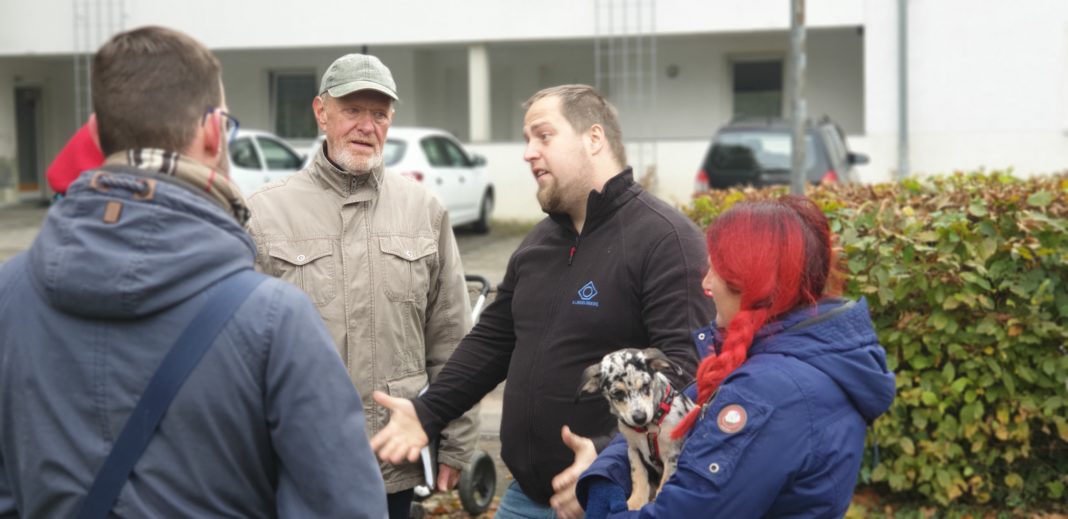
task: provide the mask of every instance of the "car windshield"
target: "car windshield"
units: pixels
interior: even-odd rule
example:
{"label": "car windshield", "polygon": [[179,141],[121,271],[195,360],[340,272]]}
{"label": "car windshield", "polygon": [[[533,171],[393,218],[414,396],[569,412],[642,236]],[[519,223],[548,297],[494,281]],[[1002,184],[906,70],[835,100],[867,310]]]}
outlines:
{"label": "car windshield", "polygon": [[387,139],[383,152],[384,166],[392,166],[398,163],[403,158],[407,144],[404,141],[392,139]]}
{"label": "car windshield", "polygon": [[[727,132],[719,135],[713,147],[711,160],[713,168],[733,170],[789,170],[791,166],[792,136],[786,133],[754,132]],[[813,135],[806,135],[805,168],[809,169],[816,165],[816,151]]]}

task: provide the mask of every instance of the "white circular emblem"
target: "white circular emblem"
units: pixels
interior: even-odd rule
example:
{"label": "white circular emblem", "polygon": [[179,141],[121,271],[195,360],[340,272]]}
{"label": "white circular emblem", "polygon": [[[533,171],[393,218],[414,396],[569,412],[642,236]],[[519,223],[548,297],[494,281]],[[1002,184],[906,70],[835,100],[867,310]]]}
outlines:
{"label": "white circular emblem", "polygon": [[296,257],[296,260],[301,262],[305,260],[306,258],[306,256],[302,254]]}
{"label": "white circular emblem", "polygon": [[408,258],[411,258],[413,255],[411,251],[406,249],[405,254]]}
{"label": "white circular emblem", "polygon": [[745,410],[742,406],[736,404],[732,404],[725,407],[719,412],[716,422],[719,429],[726,434],[733,434],[742,430],[745,426],[747,422],[747,414]]}
{"label": "white circular emblem", "polygon": [[700,333],[698,336],[699,340],[703,340],[706,338],[706,334],[704,333]]}

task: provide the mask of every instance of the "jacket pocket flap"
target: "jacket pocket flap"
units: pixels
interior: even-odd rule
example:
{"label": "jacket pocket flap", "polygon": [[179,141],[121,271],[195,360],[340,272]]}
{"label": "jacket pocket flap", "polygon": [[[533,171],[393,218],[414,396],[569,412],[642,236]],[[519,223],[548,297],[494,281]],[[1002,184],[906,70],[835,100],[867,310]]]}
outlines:
{"label": "jacket pocket flap", "polygon": [[414,261],[437,252],[436,244],[433,239],[425,237],[413,237],[391,236],[387,237],[380,237],[380,251],[408,261]]}
{"label": "jacket pocket flap", "polygon": [[421,370],[420,372],[404,376],[397,379],[387,381],[387,390],[390,396],[401,398],[411,399],[416,397],[421,394],[429,382],[427,373]]}
{"label": "jacket pocket flap", "polygon": [[302,266],[318,259],[333,254],[331,240],[314,240],[284,241],[269,243],[268,248],[268,253],[270,256],[298,266]]}

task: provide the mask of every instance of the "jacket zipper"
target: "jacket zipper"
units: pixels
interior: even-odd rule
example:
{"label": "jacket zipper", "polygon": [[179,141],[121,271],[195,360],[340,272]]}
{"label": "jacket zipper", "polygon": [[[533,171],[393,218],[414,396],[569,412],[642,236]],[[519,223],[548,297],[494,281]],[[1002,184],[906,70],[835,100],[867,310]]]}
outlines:
{"label": "jacket zipper", "polygon": [[[533,447],[532,442],[528,440],[525,445],[528,466],[536,478],[541,470],[534,462],[533,455]],[[542,347],[546,345],[547,340],[543,334],[538,348],[534,351],[534,357],[531,361],[531,371],[536,371]],[[580,241],[580,236],[576,234],[574,242],[569,249],[568,267],[571,266]],[[555,322],[558,306],[558,302],[554,299],[550,311],[547,324]],[[527,428],[531,427],[535,422],[535,410],[537,406],[532,405],[528,407],[528,417]],[[558,290],[562,287],[564,279],[570,279],[566,272],[561,279],[561,284],[554,290]],[[532,380],[532,387],[534,383]]]}

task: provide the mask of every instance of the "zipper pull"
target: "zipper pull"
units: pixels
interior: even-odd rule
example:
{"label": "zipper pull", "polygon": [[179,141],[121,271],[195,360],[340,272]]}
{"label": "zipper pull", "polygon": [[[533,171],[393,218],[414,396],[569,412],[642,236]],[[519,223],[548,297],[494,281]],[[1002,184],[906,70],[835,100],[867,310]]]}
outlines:
{"label": "zipper pull", "polygon": [[577,247],[578,246],[572,245],[570,248],[569,258],[568,263],[569,266],[571,266]]}

